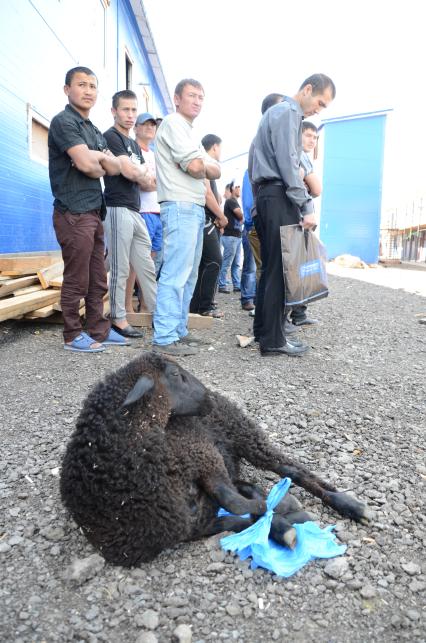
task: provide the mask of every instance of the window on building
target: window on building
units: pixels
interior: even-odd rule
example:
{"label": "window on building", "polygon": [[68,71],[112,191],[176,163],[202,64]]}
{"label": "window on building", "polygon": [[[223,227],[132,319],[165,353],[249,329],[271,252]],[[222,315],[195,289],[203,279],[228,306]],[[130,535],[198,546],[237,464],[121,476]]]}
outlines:
{"label": "window on building", "polygon": [[48,137],[49,121],[45,118],[33,110],[31,106],[28,106],[28,129],[29,151],[30,158],[43,164],[48,165]]}
{"label": "window on building", "polygon": [[132,63],[129,57],[126,52],[125,59],[125,64],[126,66],[125,71],[126,89],[131,90],[132,88]]}

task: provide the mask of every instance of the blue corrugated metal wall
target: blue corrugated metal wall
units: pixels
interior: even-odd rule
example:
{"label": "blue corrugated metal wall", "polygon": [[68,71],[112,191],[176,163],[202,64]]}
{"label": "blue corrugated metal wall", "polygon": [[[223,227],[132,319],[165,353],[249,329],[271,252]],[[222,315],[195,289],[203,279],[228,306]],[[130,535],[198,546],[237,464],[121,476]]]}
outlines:
{"label": "blue corrugated metal wall", "polygon": [[367,263],[374,263],[378,261],[379,245],[383,164],[386,115],[381,114],[372,116],[325,122],[326,143],[323,172],[323,193],[321,205],[320,235],[327,248],[329,258],[333,258],[341,254],[349,254],[358,256]]}
{"label": "blue corrugated metal wall", "polygon": [[[101,0],[63,0],[59,3],[52,0],[18,0],[18,2],[0,2],[0,142],[0,253],[45,251],[58,249],[51,221],[52,203],[47,165],[30,158],[31,127],[29,127],[28,110],[29,105],[48,121],[67,104],[62,90],[65,72],[70,68],[79,64],[91,67],[98,76],[100,91],[98,102],[90,115],[101,130],[111,126],[110,98],[115,91],[125,88],[125,54],[126,48],[133,61],[133,76],[136,92],[138,82],[149,82],[152,88],[153,110],[158,115],[166,113],[165,103],[153,78],[141,37],[128,0],[113,0],[106,10]],[[145,104],[140,104],[141,111],[145,111]]]}

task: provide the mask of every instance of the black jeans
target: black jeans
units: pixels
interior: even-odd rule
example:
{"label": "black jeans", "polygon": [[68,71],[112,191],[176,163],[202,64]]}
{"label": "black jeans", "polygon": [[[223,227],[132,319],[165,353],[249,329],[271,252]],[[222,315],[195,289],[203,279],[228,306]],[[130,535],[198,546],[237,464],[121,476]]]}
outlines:
{"label": "black jeans", "polygon": [[254,325],[254,335],[259,340],[260,348],[275,348],[283,346],[286,342],[284,328],[284,313],[285,291],[281,249],[280,226],[298,224],[300,217],[297,207],[286,197],[284,186],[267,184],[260,187],[256,198],[257,210],[257,215],[254,220],[257,233],[260,241],[262,266],[256,301],[256,307]]}
{"label": "black jeans", "polygon": [[190,312],[198,314],[206,312],[212,309],[219,274],[222,263],[222,256],[220,247],[219,232],[215,225],[211,224],[206,226],[204,229],[203,246],[201,259],[199,265],[198,278],[190,305]]}

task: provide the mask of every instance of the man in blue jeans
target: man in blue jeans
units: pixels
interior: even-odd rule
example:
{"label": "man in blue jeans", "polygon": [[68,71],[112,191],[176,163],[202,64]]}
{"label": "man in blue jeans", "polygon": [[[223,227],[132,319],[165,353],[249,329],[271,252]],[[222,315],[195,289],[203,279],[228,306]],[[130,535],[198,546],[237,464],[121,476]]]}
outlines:
{"label": "man in blue jeans", "polygon": [[244,255],[241,279],[241,301],[242,309],[248,311],[251,316],[254,316],[254,312],[255,308],[254,301],[256,294],[256,265],[249,238],[249,233],[253,226],[253,221],[251,212],[253,207],[253,196],[251,184],[249,179],[248,170],[246,170],[243,178],[242,191],[242,200],[244,219],[244,227],[242,239],[242,243]]}
{"label": "man in blue jeans", "polygon": [[[234,292],[240,292],[241,288],[241,273],[240,262],[242,238],[243,218],[243,213],[238,200],[240,196],[240,185],[233,181],[229,184],[230,196],[225,202],[224,213],[228,221],[223,233],[221,241],[223,248],[223,257],[221,270],[219,276],[219,292],[229,294],[233,285]],[[229,270],[231,279],[227,279]]]}
{"label": "man in blue jeans", "polygon": [[201,110],[204,98],[203,86],[195,79],[184,79],[176,86],[174,98],[176,112],[165,117],[157,131],[155,154],[157,177],[157,192],[163,229],[163,262],[158,283],[156,308],[154,314],[154,350],[176,357],[195,354],[198,350],[189,344],[203,343],[189,335],[187,327],[189,307],[197,279],[202,249],[205,218],[205,179],[220,179],[220,166],[214,159],[207,155],[193,131],[193,122]]}

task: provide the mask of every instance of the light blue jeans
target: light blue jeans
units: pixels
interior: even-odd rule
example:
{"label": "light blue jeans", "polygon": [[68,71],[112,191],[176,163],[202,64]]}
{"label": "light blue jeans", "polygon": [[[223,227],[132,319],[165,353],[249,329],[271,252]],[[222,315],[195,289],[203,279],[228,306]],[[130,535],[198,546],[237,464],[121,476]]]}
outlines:
{"label": "light blue jeans", "polygon": [[[240,288],[241,270],[240,263],[242,238],[240,237],[228,236],[222,235],[221,239],[221,243],[223,247],[223,256],[222,265],[219,277],[219,288],[224,289],[231,290],[233,285],[234,288]],[[228,272],[231,268],[231,275],[232,283],[228,278]]]}
{"label": "light blue jeans", "polygon": [[205,217],[204,207],[188,202],[170,202],[161,202],[161,219],[163,230],[163,261],[158,282],[157,299],[156,307],[153,319],[154,323],[153,344],[166,345],[176,341],[188,334],[187,326],[190,303],[197,280],[198,270],[202,252]]}

